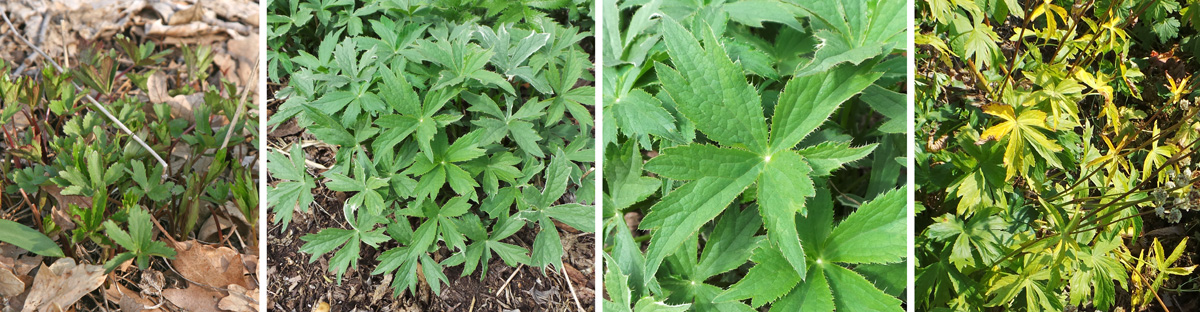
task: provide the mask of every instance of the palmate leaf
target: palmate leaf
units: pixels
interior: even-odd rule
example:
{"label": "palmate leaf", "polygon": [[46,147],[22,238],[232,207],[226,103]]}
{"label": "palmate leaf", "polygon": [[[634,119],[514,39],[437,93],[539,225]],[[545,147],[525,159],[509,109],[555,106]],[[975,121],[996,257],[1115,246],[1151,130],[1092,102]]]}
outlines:
{"label": "palmate leaf", "polygon": [[501,242],[500,241],[516,233],[525,223],[506,216],[498,219],[491,227],[491,234],[486,230],[483,221],[475,214],[465,214],[462,218],[452,219],[458,229],[472,241],[463,252],[455,254],[441,264],[451,266],[463,263],[464,267],[461,275],[465,276],[473,273],[478,267],[481,271],[481,279],[486,276],[492,253],[495,252],[508,266],[514,266],[520,263],[529,263],[528,250],[518,246]]}
{"label": "palmate leaf", "polygon": [[[757,307],[773,301],[771,311],[857,311],[900,311],[900,300],[883,292],[858,273],[836,263],[852,264],[897,262],[902,260],[907,251],[905,242],[894,238],[905,235],[906,187],[885,192],[862,206],[833,229],[820,227],[807,229],[801,236],[807,240],[810,268],[803,279],[796,271],[788,270],[785,256],[773,248],[757,248],[752,259],[756,264],[744,278],[716,298],[717,302],[752,298],[752,306]],[[815,212],[802,224],[821,223],[832,216],[831,209],[822,209],[820,213]],[[823,208],[832,208],[832,202],[827,190],[822,189],[813,200],[822,203],[813,205]],[[810,241],[823,238],[823,241]]]}
{"label": "palmate leaf", "polygon": [[1032,310],[1058,311],[1063,309],[1063,303],[1057,290],[1051,289],[1047,284],[1052,273],[1048,268],[1053,260],[1050,255],[1028,255],[1012,264],[1019,270],[1014,274],[1001,272],[993,277],[987,282],[988,286],[987,295],[996,295],[985,305],[991,307],[1011,304],[1014,299],[1023,294],[1026,308]]}
{"label": "palmate leaf", "polygon": [[985,130],[980,136],[979,144],[992,140],[1008,139],[1005,150],[1004,161],[1007,168],[1006,173],[1006,181],[1011,179],[1018,174],[1024,175],[1032,164],[1028,161],[1032,158],[1028,156],[1027,149],[1034,149],[1047,163],[1059,167],[1063,167],[1058,163],[1056,153],[1062,151],[1062,147],[1043,133],[1041,129],[1047,129],[1046,120],[1046,113],[1032,108],[1024,107],[1021,112],[1014,111],[1014,107],[1004,104],[991,103],[981,107],[985,113],[1002,118],[1001,122]]}
{"label": "palmate leaf", "polygon": [[[681,251],[669,257],[664,272],[660,272],[658,278],[664,293],[668,294],[667,303],[690,303],[693,310],[704,311],[752,311],[749,305],[735,301],[714,303],[714,299],[725,289],[707,282],[714,276],[736,269],[748,261],[757,247],[767,244],[761,235],[756,235],[763,224],[753,207],[745,209],[732,208],[725,211],[719,219],[706,239],[702,252],[699,248],[699,239],[689,240]],[[785,262],[784,269],[790,270]]]}
{"label": "palmate leaf", "polygon": [[[678,109],[711,139],[730,148],[701,145],[690,145],[666,149],[646,165],[646,170],[674,180],[693,180],[669,194],[653,207],[641,224],[641,229],[658,229],[647,251],[646,276],[653,276],[662,260],[704,224],[715,217],[746,188],[756,181],[760,187],[759,202],[771,242],[780,248],[795,271],[802,273],[806,270],[805,256],[791,221],[796,212],[805,213],[802,199],[813,195],[810,167],[802,157],[790,149],[824,122],[840,104],[872,83],[880,75],[863,68],[845,66],[789,81],[780,97],[772,122],[771,141],[767,140],[766,126],[757,92],[749,85],[710,32],[704,32],[707,47],[703,48],[681,25],[669,18],[663,21],[664,39],[676,70],[658,63],[656,67],[665,90],[676,102]],[[827,168],[840,166],[835,157],[821,164]]]}
{"label": "palmate leaf", "polygon": [[268,156],[268,169],[273,177],[281,181],[273,187],[268,194],[269,208],[275,211],[275,222],[282,222],[281,231],[286,231],[294,210],[298,209],[302,212],[306,212],[314,199],[311,191],[315,186],[315,181],[307,172],[304,161],[305,155],[299,144],[294,144],[291,149],[289,155],[277,150],[271,152]]}
{"label": "palmate leaf", "polygon": [[978,214],[964,222],[953,215],[948,214],[943,216],[927,229],[925,235],[936,241],[947,241],[951,253],[947,259],[959,269],[967,267],[982,267],[994,262],[1004,255],[1004,242],[1009,235],[1007,231],[1008,223],[998,216]]}
{"label": "palmate leaf", "polygon": [[767,151],[767,127],[765,123],[758,93],[746,81],[741,69],[732,62],[710,30],[699,31],[704,36],[706,48],[702,48],[693,36],[677,22],[669,18],[662,21],[663,37],[675,69],[656,62],[655,67],[664,88],[675,101],[680,111],[696,124],[697,129],[721,145],[746,149],[756,154]]}
{"label": "palmate leaf", "polygon": [[114,242],[128,251],[119,256],[109,260],[105,265],[106,272],[110,272],[127,259],[135,259],[139,268],[144,269],[149,268],[149,259],[153,256],[160,256],[166,258],[172,258],[176,255],[176,251],[165,243],[154,239],[153,234],[152,215],[142,207],[129,209],[128,226],[128,232],[121,229],[111,220],[106,220],[103,224],[107,235]]}
{"label": "palmate leaf", "polygon": [[532,156],[540,158],[545,156],[538,142],[543,139],[535,129],[535,125],[531,122],[540,116],[544,115],[543,111],[548,103],[531,99],[523,105],[513,114],[511,98],[507,98],[509,103],[507,112],[502,112],[498,106],[490,97],[471,94],[463,94],[462,98],[472,105],[469,110],[482,112],[496,118],[485,117],[474,120],[471,123],[486,129],[486,134],[481,140],[481,145],[499,141],[507,136],[519,146],[520,150]]}
{"label": "palmate leaf", "polygon": [[406,290],[415,292],[418,285],[417,265],[421,257],[425,256],[437,237],[438,221],[426,221],[413,232],[411,240],[407,240],[393,236],[402,246],[385,251],[377,258],[380,262],[371,273],[371,275],[396,273],[391,285],[394,291],[394,296],[398,296]]}
{"label": "palmate leaf", "polygon": [[906,14],[904,9],[906,5],[905,1],[887,0],[822,0],[798,3],[815,17],[812,21],[821,27],[813,34],[823,42],[810,63],[798,68],[797,77],[827,70],[841,63],[860,64],[864,61],[890,52],[895,46],[902,46]]}
{"label": "palmate leaf", "polygon": [[[1173,157],[1178,151],[1178,147],[1171,144],[1166,144],[1160,145],[1158,139],[1160,131],[1156,121],[1153,125],[1151,147],[1147,152],[1143,166],[1141,179],[1144,181],[1149,179],[1149,175],[1153,173],[1156,168],[1165,164],[1169,158]],[[1157,179],[1159,183],[1163,182],[1166,176],[1160,174]]]}
{"label": "palmate leaf", "polygon": [[523,190],[520,200],[522,206],[531,208],[522,210],[519,217],[537,223],[540,228],[535,238],[529,265],[544,268],[552,264],[561,269],[562,263],[563,249],[558,229],[552,220],[557,220],[572,227],[588,232],[594,232],[595,211],[592,207],[573,203],[554,205],[566,192],[569,182],[573,164],[560,149],[551,160],[545,171],[545,187],[539,192],[535,187],[528,187]]}
{"label": "palmate leaf", "polygon": [[978,207],[1004,207],[1008,206],[1006,194],[1011,187],[1006,183],[1005,176],[1006,170],[1003,163],[1003,146],[992,144],[977,145],[974,130],[968,134],[962,135],[957,139],[957,146],[962,149],[965,155],[957,154],[953,156],[955,161],[953,162],[963,174],[946,191],[958,196],[957,212],[961,215],[971,215]]}
{"label": "palmate leaf", "polygon": [[345,202],[343,206],[348,207],[352,210],[361,207],[365,207],[371,214],[376,215],[382,214],[386,207],[383,197],[377,190],[388,186],[388,180],[380,177],[369,176],[362,165],[355,165],[353,169],[354,177],[352,178],[340,173],[331,170],[326,172],[325,176],[331,180],[324,185],[331,190],[342,192],[357,192]]}
{"label": "palmate leaf", "polygon": [[1127,281],[1128,277],[1124,268],[1118,260],[1119,255],[1109,254],[1122,244],[1118,237],[1098,240],[1094,246],[1081,248],[1076,256],[1082,265],[1070,276],[1070,305],[1077,306],[1090,298],[1099,310],[1108,310],[1115,302],[1115,287],[1114,280],[1120,283],[1122,289],[1128,289]]}
{"label": "palmate leaf", "polygon": [[300,247],[300,251],[311,255],[309,260],[310,264],[325,254],[341,247],[329,260],[329,271],[334,273],[339,284],[343,275],[348,267],[357,265],[361,243],[374,247],[390,239],[384,232],[384,228],[374,228],[378,224],[385,220],[381,217],[371,213],[366,209],[358,209],[356,218],[352,213],[350,208],[343,211],[352,229],[326,228],[317,233],[305,235],[299,238],[306,243]]}

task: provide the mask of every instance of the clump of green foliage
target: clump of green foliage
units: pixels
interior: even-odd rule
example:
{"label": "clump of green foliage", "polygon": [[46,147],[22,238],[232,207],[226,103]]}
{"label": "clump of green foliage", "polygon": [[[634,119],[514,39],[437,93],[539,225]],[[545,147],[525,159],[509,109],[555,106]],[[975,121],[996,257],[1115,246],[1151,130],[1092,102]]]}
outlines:
{"label": "clump of green foliage", "polygon": [[[590,164],[594,162],[592,109],[595,91],[591,84],[589,56],[580,46],[591,23],[579,17],[589,12],[587,4],[567,1],[523,6],[516,2],[495,1],[462,3],[451,1],[403,4],[392,1],[340,2],[333,3],[289,1],[270,4],[271,79],[286,79],[287,85],[273,96],[284,101],[270,119],[272,127],[291,120],[320,140],[336,147],[335,164],[318,176],[311,175],[304,162],[305,151],[297,145],[271,152],[268,169],[279,182],[271,191],[269,201],[276,218],[286,228],[296,207],[305,212],[315,200],[311,194],[318,185],[350,195],[340,208],[349,228],[329,228],[300,238],[306,242],[301,251],[312,255],[310,262],[332,252],[328,268],[340,279],[349,267],[356,266],[363,245],[383,250],[371,274],[395,274],[391,285],[397,296],[418,286],[418,273],[436,294],[445,282],[444,267],[463,265],[463,276],[480,269],[482,278],[494,253],[509,266],[562,267],[563,249],[557,222],[584,232],[594,232],[594,176]],[[526,226],[538,230],[532,246],[517,246],[509,238]],[[444,249],[452,255],[437,261],[434,254]]]}
{"label": "clump of green foliage", "polygon": [[[1196,223],[1185,216],[1197,198],[1191,157],[1198,139],[1193,72],[1196,26],[1181,30],[1180,21],[1193,21],[1194,2],[1181,9],[1177,1],[996,1],[970,2],[930,0],[918,4],[916,118],[917,135],[916,176],[917,186],[916,252],[918,309],[977,310],[987,308],[1026,311],[1063,310],[1069,306],[1111,311],[1120,302],[1129,302],[1123,309],[1144,309],[1155,301],[1164,309],[1169,308],[1158,297],[1164,275],[1190,275],[1194,267],[1171,267],[1187,245],[1187,239],[1167,238],[1177,251],[1166,259],[1157,237],[1150,247],[1146,232],[1178,222]],[[1120,293],[1130,293],[1129,301],[1116,298]]]}
{"label": "clump of green foliage", "polygon": [[[10,66],[0,66],[0,130],[3,137],[0,148],[0,207],[28,207],[32,223],[6,223],[1,230],[28,233],[32,226],[42,237],[5,240],[18,246],[29,243],[31,252],[49,256],[64,256],[104,263],[109,271],[126,260],[135,259],[138,267],[147,268],[149,256],[173,257],[174,250],[155,238],[153,219],[160,219],[163,233],[183,240],[198,233],[199,222],[213,216],[227,221],[237,219],[224,207],[234,207],[244,216],[249,233],[255,232],[258,196],[253,161],[255,142],[243,133],[256,129],[256,118],[248,113],[253,103],[243,103],[238,87],[224,79],[206,79],[212,58],[187,57],[211,52],[210,48],[183,47],[175,51],[118,36],[115,49],[83,53],[72,63],[77,65],[60,73],[49,63],[31,76],[9,76]],[[165,91],[174,94],[202,94],[204,99],[187,111],[175,111],[168,103],[147,103],[148,78],[158,72],[177,88]],[[142,139],[153,151],[148,150],[135,140]],[[94,253],[76,254],[79,250],[98,250]],[[231,232],[217,233],[228,240]],[[171,61],[186,66],[168,66]],[[83,248],[58,248],[79,245]]]}
{"label": "clump of green foliage", "polygon": [[[905,80],[903,49],[904,1],[827,1],[800,5],[774,1],[745,1],[699,5],[675,1],[652,1],[642,4],[609,2],[605,5],[605,175],[604,206],[607,312],[646,309],[751,311],[769,304],[773,311],[822,311],[845,310],[900,311],[905,278],[906,188],[902,187],[905,96],[897,91]],[[635,230],[625,222],[629,215],[643,216]]]}

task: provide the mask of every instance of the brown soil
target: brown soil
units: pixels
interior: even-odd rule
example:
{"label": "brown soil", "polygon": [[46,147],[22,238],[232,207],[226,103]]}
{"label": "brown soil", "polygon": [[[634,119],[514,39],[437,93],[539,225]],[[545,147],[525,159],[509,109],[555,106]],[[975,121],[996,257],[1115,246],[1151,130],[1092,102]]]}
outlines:
{"label": "brown soil", "polygon": [[[340,211],[347,194],[326,189],[318,182],[314,204],[307,213],[296,212],[288,229],[281,232],[280,224],[272,224],[268,231],[268,309],[275,311],[310,311],[322,302],[328,303],[332,311],[578,311],[571,287],[585,311],[594,310],[595,295],[593,286],[595,237],[590,233],[581,233],[560,225],[559,229],[565,249],[564,265],[572,277],[569,286],[561,271],[547,270],[544,275],[540,269],[526,266],[510,267],[494,256],[485,277],[481,279],[478,271],[468,276],[461,276],[462,266],[448,267],[444,270],[450,283],[443,285],[440,296],[433,294],[428,285],[421,281],[416,294],[406,292],[394,298],[389,275],[369,275],[378,263],[376,258],[384,251],[397,246],[395,242],[384,243],[378,248],[363,247],[357,267],[348,268],[339,285],[334,274],[327,272],[330,253],[318,258],[315,262],[309,263],[310,255],[298,251],[304,243],[299,237],[328,228],[348,228]],[[267,135],[273,148],[313,139],[311,135],[294,126],[290,120]],[[305,148],[306,158],[327,167],[332,166],[334,152],[328,147],[315,145]],[[527,227],[504,241],[529,249],[537,232],[534,228]],[[444,248],[434,256],[437,261],[449,257],[449,252]],[[310,168],[310,173],[318,176],[322,172]]]}

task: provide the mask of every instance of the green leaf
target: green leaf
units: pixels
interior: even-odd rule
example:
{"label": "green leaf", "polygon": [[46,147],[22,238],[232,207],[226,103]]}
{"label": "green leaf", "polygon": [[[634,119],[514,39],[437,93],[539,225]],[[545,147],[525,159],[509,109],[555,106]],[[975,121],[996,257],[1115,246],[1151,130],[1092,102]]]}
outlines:
{"label": "green leaf", "polygon": [[656,301],[652,298],[644,297],[635,304],[633,310],[640,312],[681,312],[688,311],[690,307],[690,304],[674,305],[667,304],[660,301]]}
{"label": "green leaf", "polygon": [[[631,291],[628,284],[628,279],[627,275],[623,274],[621,267],[617,265],[610,255],[604,253],[605,262],[604,266],[606,270],[604,274],[604,288],[609,297],[601,300],[603,300],[604,311],[623,311],[627,312],[630,311],[631,301]],[[608,298],[611,298],[611,302]]]}
{"label": "green leaf", "polygon": [[621,145],[619,149],[608,149],[604,169],[606,184],[605,196],[608,200],[605,209],[622,210],[647,198],[658,190],[660,184],[658,179],[642,176],[643,161],[634,141],[630,140]]}
{"label": "green leaf", "polygon": [[758,204],[772,245],[779,248],[783,255],[801,277],[806,271],[805,253],[796,231],[795,218],[797,212],[808,215],[803,202],[805,198],[815,195],[813,181],[808,176],[810,169],[798,154],[785,150],[764,161],[765,165],[758,182]]}
{"label": "green leaf", "polygon": [[307,172],[304,161],[305,157],[303,150],[298,143],[291,147],[290,156],[277,150],[268,153],[268,169],[273,177],[280,180],[268,193],[268,202],[269,208],[275,211],[275,222],[282,222],[281,231],[286,231],[295,209],[305,212],[314,200],[311,190],[315,187],[315,180]]}
{"label": "green leaf", "polygon": [[605,108],[605,112],[615,115],[617,126],[624,134],[630,137],[637,137],[645,135],[653,135],[678,141],[683,141],[675,125],[675,118],[662,107],[662,103],[658,99],[639,89],[634,89],[624,96],[611,101],[612,105]]}
{"label": "green leaf", "polygon": [[838,107],[852,96],[859,93],[879,78],[883,73],[870,73],[871,67],[840,66],[830,70],[796,78],[789,81],[779,99],[771,125],[771,154],[792,148],[829,118]]}
{"label": "green leaf", "polygon": [[844,164],[850,163],[864,158],[872,152],[878,146],[877,142],[859,147],[852,147],[850,142],[839,142],[827,141],[813,146],[807,147],[801,150],[797,151],[812,168],[812,176],[827,176],[835,170],[842,168]]}
{"label": "green leaf", "polygon": [[726,146],[742,147],[754,152],[766,151],[767,144],[767,129],[758,93],[746,81],[741,69],[732,62],[711,31],[702,31],[707,46],[703,49],[697,40],[677,22],[670,18],[664,18],[662,25],[664,39],[675,69],[656,62],[655,67],[663,86],[675,101],[680,112],[696,124],[697,128],[711,139]]}
{"label": "green leaf", "polygon": [[838,311],[905,311],[900,307],[902,301],[881,291],[863,277],[848,269],[829,263],[824,270],[828,278],[830,287],[834,295],[834,304]]}
{"label": "green leaf", "polygon": [[542,268],[543,272],[548,265],[554,264],[556,268],[561,268],[562,264],[563,246],[557,229],[553,222],[546,216],[537,221],[541,228],[534,240],[530,263],[531,266]]}
{"label": "green leaf", "polygon": [[27,226],[13,221],[0,219],[0,242],[5,242],[42,256],[53,257],[65,257],[63,252],[56,242],[40,232]]}
{"label": "green leaf", "polygon": [[731,3],[728,3],[723,6],[724,11],[728,13],[730,19],[752,27],[763,27],[762,22],[767,21],[775,22],[787,25],[797,30],[803,31],[806,29],[796,20],[798,8],[786,3],[774,0],[744,0]]}
{"label": "green leaf", "polygon": [[[149,256],[159,256],[172,259],[176,253],[174,249],[167,247],[164,242],[153,240],[152,215],[142,207],[129,209],[128,222],[129,233],[122,230],[112,220],[108,220],[103,223],[106,233],[114,242],[129,251],[132,256],[136,257],[136,262],[139,268],[144,269],[149,268]],[[110,262],[105,265],[110,272],[113,268],[121,262]]]}
{"label": "green leaf", "polygon": [[862,205],[835,228],[826,243],[823,254],[825,260],[834,262],[855,263],[888,263],[900,261],[907,253],[907,243],[903,240],[895,238],[907,235],[906,214],[907,186],[885,193]]}
{"label": "green leaf", "polygon": [[934,240],[943,241],[954,240],[949,261],[960,269],[969,266],[979,266],[992,263],[1000,258],[1004,254],[1003,240],[1007,235],[1008,224],[1001,217],[978,214],[972,217],[965,224],[952,214],[947,214],[941,217],[927,229],[925,235]]}
{"label": "green leaf", "polygon": [[596,231],[595,226],[595,209],[592,207],[572,203],[553,206],[543,210],[546,215],[567,225],[584,232],[593,233]]}
{"label": "green leaf", "polygon": [[[751,260],[756,263],[740,281],[732,286],[725,292],[717,296],[713,301],[720,302],[735,300],[752,299],[752,307],[758,307],[778,299],[788,293],[799,283],[804,280],[777,249],[765,246],[755,249]],[[820,281],[811,281],[818,284]],[[819,271],[817,268],[811,271]]]}
{"label": "green leaf", "polygon": [[797,3],[816,17],[810,20],[816,25],[815,36],[822,40],[812,61],[798,70],[797,76],[803,76],[816,72],[820,72],[844,62],[848,62],[857,65],[868,59],[890,53],[893,48],[903,43],[905,26],[908,21],[906,15],[906,2],[891,0],[822,0],[809,2]]}
{"label": "green leaf", "polygon": [[652,159],[645,164],[646,170],[667,178],[678,180],[694,180],[709,177],[732,179],[750,172],[757,177],[759,171],[754,169],[763,165],[765,158],[742,150],[705,145],[694,144],[667,148],[662,150],[660,155]]}
{"label": "green leaf", "polygon": [[872,84],[865,89],[859,99],[868,104],[875,111],[888,118],[886,122],[878,126],[878,130],[885,133],[900,134],[906,133],[907,109],[907,98],[905,94],[883,88],[878,85]]}
{"label": "green leaf", "polygon": [[757,213],[752,209],[729,209],[721,216],[705,244],[703,251],[694,273],[696,279],[706,280],[710,277],[735,269],[744,264],[751,256],[761,237],[755,235],[761,227],[761,221]]}
{"label": "green leaf", "polygon": [[646,253],[647,260],[644,276],[654,276],[663,259],[669,254],[673,253],[687,238],[695,235],[702,225],[718,215],[747,187],[753,183],[761,168],[761,164],[748,172],[734,179],[715,177],[705,177],[687,183],[668,194],[659,202],[653,206],[638,227],[645,230],[655,230]]}
{"label": "green leaf", "polygon": [[813,269],[808,271],[806,278],[790,292],[772,304],[772,310],[789,311],[835,311],[835,306],[833,293],[831,289],[824,270],[820,269]]}

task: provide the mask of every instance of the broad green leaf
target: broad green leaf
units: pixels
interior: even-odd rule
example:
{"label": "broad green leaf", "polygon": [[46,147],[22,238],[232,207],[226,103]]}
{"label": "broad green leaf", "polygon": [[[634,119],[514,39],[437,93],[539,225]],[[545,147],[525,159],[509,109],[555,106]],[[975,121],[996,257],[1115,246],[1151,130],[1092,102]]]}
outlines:
{"label": "broad green leaf", "polygon": [[906,241],[895,238],[904,236],[908,233],[906,223],[907,186],[883,194],[862,205],[835,228],[829,237],[822,255],[825,260],[833,262],[858,263],[888,263],[900,261],[907,253]]}
{"label": "broad green leaf", "polygon": [[780,96],[771,125],[771,153],[791,149],[805,137],[827,120],[830,116],[841,104],[873,83],[883,74],[870,72],[871,67],[841,66],[829,70],[791,79]]}
{"label": "broad green leaf", "polygon": [[805,30],[796,19],[799,8],[784,2],[772,0],[744,0],[731,3],[726,3],[723,7],[724,11],[728,13],[730,19],[749,26],[756,27],[763,27],[762,22],[767,21],[780,23],[801,31]]}
{"label": "broad green leaf", "polygon": [[832,291],[826,276],[825,270],[815,268],[807,272],[808,276],[790,292],[772,304],[771,311],[834,311],[835,305]]}
{"label": "broad green leaf", "polygon": [[1039,129],[1047,129],[1045,121],[1047,116],[1044,112],[1032,109],[1026,109],[1018,114],[1011,105],[999,104],[988,104],[983,107],[984,112],[1001,118],[1001,122],[985,130],[980,136],[980,143],[992,140],[1000,140],[1007,137],[1008,141],[1005,152],[1004,161],[1007,168],[1006,180],[1010,180],[1019,173],[1024,175],[1028,169],[1032,165],[1026,161],[1026,149],[1032,149],[1049,162],[1053,162],[1057,156],[1053,154],[1062,151],[1062,147],[1054,140],[1049,138]]}
{"label": "broad green leaf", "polygon": [[764,160],[764,168],[758,180],[758,203],[772,246],[779,248],[782,254],[799,276],[804,276],[807,269],[804,250],[796,231],[795,219],[797,212],[803,215],[807,214],[804,199],[815,195],[813,181],[809,177],[810,169],[798,154],[790,151],[782,151]]}
{"label": "broad green leaf", "polygon": [[606,159],[604,169],[606,184],[605,195],[608,200],[605,209],[621,210],[645,199],[656,192],[660,185],[658,179],[642,176],[643,161],[635,142],[630,139],[618,149],[609,149],[605,151],[610,155]]}
{"label": "broad green leaf", "polygon": [[758,93],[747,83],[741,69],[732,62],[711,31],[703,31],[706,47],[702,48],[694,36],[671,18],[665,18],[662,23],[663,37],[675,68],[670,68],[658,62],[655,67],[665,89],[675,101],[680,111],[711,139],[726,146],[742,147],[754,152],[766,151],[767,144],[767,129]]}
{"label": "broad green leaf", "polygon": [[762,224],[758,215],[753,209],[728,209],[717,222],[705,245],[698,264],[694,273],[697,279],[705,279],[735,269],[744,264],[752,256],[754,249],[758,244],[760,237],[755,235],[760,228]]}
{"label": "broad green leaf", "polygon": [[[36,230],[22,224],[13,221],[0,219],[0,242],[5,242],[42,256],[53,257],[66,257],[58,244],[45,235]],[[124,240],[128,243],[128,239]]]}
{"label": "broad green leaf", "polygon": [[595,226],[595,208],[572,203],[553,206],[543,210],[546,215],[578,230],[591,233],[596,231]]}
{"label": "broad green leaf", "polygon": [[814,18],[809,20],[818,26],[813,35],[822,40],[811,63],[802,66],[796,76],[804,76],[812,73],[824,71],[841,63],[846,62],[857,65],[870,58],[890,53],[893,48],[902,44],[904,37],[904,30],[907,22],[905,2],[892,0],[822,0],[798,3],[803,8],[810,12]]}
{"label": "broad green leaf", "polygon": [[758,175],[758,171],[752,170],[764,163],[765,158],[743,150],[704,145],[693,144],[668,148],[661,151],[660,155],[652,159],[645,164],[646,170],[667,178],[678,180],[694,180],[709,177],[732,179],[744,175],[748,172]]}
{"label": "broad green leaf", "polygon": [[[803,280],[809,283],[798,274],[778,250],[767,246],[761,246],[756,249],[751,259],[756,263],[742,279],[716,298],[715,301],[720,302],[733,300],[752,299],[752,307],[760,307],[765,304],[772,302],[787,294],[798,284]],[[810,271],[819,271],[818,268]],[[820,281],[811,281],[818,284]]]}
{"label": "broad green leaf", "polygon": [[630,137],[637,137],[647,135],[653,135],[678,141],[682,140],[676,127],[674,117],[662,107],[662,103],[656,98],[642,90],[636,88],[624,96],[611,100],[612,105],[605,108],[605,112],[614,114],[618,128],[624,134]]}
{"label": "broad green leaf", "polygon": [[824,269],[831,289],[834,294],[834,304],[838,311],[904,311],[900,306],[902,301],[881,291],[863,277],[852,271],[831,263],[827,263]]}
{"label": "broad green leaf", "polygon": [[669,254],[674,252],[688,237],[695,236],[700,227],[717,216],[747,187],[753,183],[761,168],[760,164],[748,172],[734,179],[715,177],[705,177],[687,183],[668,194],[661,201],[650,208],[650,213],[646,215],[639,227],[648,230],[655,230],[646,253],[646,266],[644,276],[653,276],[664,258]]}

